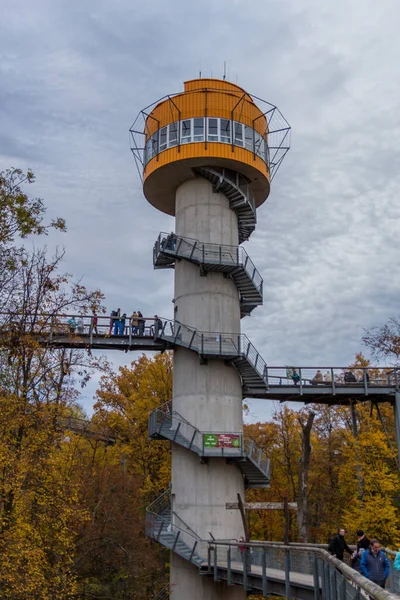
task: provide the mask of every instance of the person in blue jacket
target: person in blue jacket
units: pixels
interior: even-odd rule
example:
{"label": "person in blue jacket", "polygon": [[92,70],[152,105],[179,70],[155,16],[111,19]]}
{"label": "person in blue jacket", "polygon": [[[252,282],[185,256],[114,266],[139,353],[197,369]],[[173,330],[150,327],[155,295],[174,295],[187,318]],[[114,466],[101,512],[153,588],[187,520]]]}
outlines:
{"label": "person in blue jacket", "polygon": [[380,548],[380,543],[376,538],[370,541],[370,548],[362,554],[360,566],[361,573],[370,580],[385,589],[385,583],[389,573],[389,562],[384,552]]}

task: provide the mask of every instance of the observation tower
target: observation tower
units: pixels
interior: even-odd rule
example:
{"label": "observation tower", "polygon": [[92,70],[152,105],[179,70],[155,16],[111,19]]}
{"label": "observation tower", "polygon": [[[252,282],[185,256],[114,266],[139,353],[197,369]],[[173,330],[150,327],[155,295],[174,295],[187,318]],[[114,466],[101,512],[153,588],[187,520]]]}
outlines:
{"label": "observation tower", "polygon": [[172,449],[172,485],[148,510],[147,533],[171,550],[170,596],[176,600],[242,599],[247,595],[243,587],[230,587],[209,577],[199,577],[207,539],[238,540],[245,535],[240,510],[227,510],[226,505],[244,497],[244,488],[269,487],[269,462],[253,442],[243,435],[242,398],[251,395],[251,390],[268,384],[266,366],[246,337],[241,334],[241,320],[263,302],[262,278],[241,243],[249,239],[256,226],[256,211],[268,197],[272,180],[289,148],[290,126],[276,107],[251,95],[237,85],[219,79],[195,79],[184,83],[184,92],[166,96],[140,112],[131,128],[132,149],[143,183],[144,196],[156,209],[175,217],[175,232],[160,234],[154,246],[154,268],[175,268],[174,319],[155,328],[155,336],[164,339],[174,350],[173,403],[154,411],[149,420],[149,438],[170,440]]}

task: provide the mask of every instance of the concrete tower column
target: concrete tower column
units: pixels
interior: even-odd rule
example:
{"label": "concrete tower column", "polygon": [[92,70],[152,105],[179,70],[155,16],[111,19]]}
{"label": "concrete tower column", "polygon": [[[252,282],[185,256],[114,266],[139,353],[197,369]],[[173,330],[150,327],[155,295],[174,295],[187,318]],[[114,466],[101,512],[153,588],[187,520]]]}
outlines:
{"label": "concrete tower column", "polygon": [[[229,538],[238,539],[244,533],[239,510],[226,511],[225,505],[227,501],[235,502],[239,492],[244,497],[244,485],[243,476],[235,464],[228,464],[224,458],[211,458],[203,464],[196,454],[176,444],[172,444],[172,493],[173,511],[203,539],[210,539],[210,531],[215,538]],[[173,408],[200,431],[211,432],[243,433],[241,384],[239,376],[233,367],[225,364],[223,360],[211,360],[202,365],[197,354],[183,348],[176,348],[174,352],[174,385]],[[240,333],[240,309],[238,292],[232,280],[224,277],[222,273],[215,272],[202,276],[199,267],[186,261],[176,263],[175,274],[175,316],[177,320],[204,332]],[[181,184],[176,193],[176,234],[215,244],[238,245],[238,227],[236,214],[229,208],[229,202],[223,194],[213,193],[212,185],[205,179],[197,178]],[[171,595],[174,600],[187,599],[187,589],[193,590],[190,597],[194,600],[230,599],[239,600],[248,596],[241,587],[229,588],[222,583],[216,585],[212,579],[202,577],[200,586],[198,571],[194,566],[172,552],[171,557]]]}

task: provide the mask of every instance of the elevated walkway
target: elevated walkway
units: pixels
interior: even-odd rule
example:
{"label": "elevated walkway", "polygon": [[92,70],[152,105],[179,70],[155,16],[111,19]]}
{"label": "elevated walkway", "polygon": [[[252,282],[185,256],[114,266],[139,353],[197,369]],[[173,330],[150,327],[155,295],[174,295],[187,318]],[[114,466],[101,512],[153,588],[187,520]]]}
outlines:
{"label": "elevated walkway", "polygon": [[[39,325],[19,332],[18,323],[6,322],[0,329],[0,342],[18,344],[18,336],[31,336],[39,345],[51,348],[65,348],[90,350],[163,351],[182,346],[197,353],[201,361],[220,359],[233,366],[241,376],[243,397],[334,405],[345,405],[357,401],[387,402],[394,403],[396,392],[400,392],[400,368],[389,369],[371,366],[366,369],[343,367],[295,367],[299,378],[296,383],[291,376],[292,366],[268,366],[246,335],[212,332],[202,332],[175,321],[162,319],[162,327],[155,326],[153,318],[144,318],[146,325],[139,331],[132,332],[132,320],[128,317],[122,333],[110,334],[110,317],[99,316],[96,332],[91,315],[69,315],[43,314],[35,316]],[[71,332],[68,322],[73,316],[81,325]],[[346,377],[350,371],[355,377]]]}
{"label": "elevated walkway", "polygon": [[171,509],[171,487],[168,490],[146,509],[146,534],[194,565],[198,570],[200,576],[212,578],[215,582],[224,581],[229,585],[241,586],[250,593],[264,596],[276,595],[303,600],[357,600],[368,596],[374,600],[399,600],[399,580],[393,577],[389,579],[387,590],[383,590],[340,561],[318,546],[295,544],[286,545],[274,542],[261,542],[253,541],[246,543],[235,540],[223,540],[213,539],[211,533],[209,541],[202,539]]}
{"label": "elevated walkway", "polygon": [[239,244],[249,239],[256,226],[257,219],[255,202],[249,185],[244,177],[237,172],[226,169],[221,169],[214,167],[198,167],[192,170],[198,175],[206,179],[212,183],[214,192],[224,194],[229,201],[230,208],[236,213],[238,220]]}
{"label": "elevated walkway", "polygon": [[187,421],[177,412],[172,410],[172,403],[168,402],[160,408],[153,411],[149,416],[148,434],[150,439],[164,439],[180,445],[197,454],[203,459],[212,458],[224,458],[229,462],[235,463],[242,473],[246,488],[268,488],[270,483],[270,462],[265,453],[248,434],[219,434],[215,432],[201,432]]}
{"label": "elevated walkway", "polygon": [[209,271],[220,272],[232,278],[240,294],[241,316],[251,315],[252,310],[263,302],[263,280],[247,253],[242,247],[204,243],[194,239],[161,232],[155,244],[153,251],[153,264],[156,269],[167,268],[173,268],[177,260],[186,260],[199,266],[204,275]]}

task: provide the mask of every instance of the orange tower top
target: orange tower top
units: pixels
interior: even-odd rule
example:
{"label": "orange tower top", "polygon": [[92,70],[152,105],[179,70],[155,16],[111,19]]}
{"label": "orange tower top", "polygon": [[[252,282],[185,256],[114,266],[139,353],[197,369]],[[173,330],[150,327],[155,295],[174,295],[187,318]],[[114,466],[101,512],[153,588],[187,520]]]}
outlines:
{"label": "orange tower top", "polygon": [[[271,178],[275,169],[280,163],[289,146],[289,140],[280,135],[284,143],[280,145],[278,153],[270,146],[276,134],[275,127],[271,127],[274,115],[278,114],[285,127],[279,127],[280,131],[289,133],[290,128],[276,107],[258,99],[256,103],[251,95],[235,84],[220,79],[195,79],[184,82],[184,92],[164,97],[140,113],[143,120],[143,130],[136,130],[138,118],[130,129],[133,141],[132,152],[142,165],[144,193],[149,202],[162,211],[173,216],[175,208],[175,191],[181,183],[196,176],[194,169],[201,167],[225,168],[240,173],[250,185],[257,206],[263,203],[269,195]],[[271,163],[271,150],[278,155],[278,162]],[[136,143],[139,135],[144,136],[144,143]],[[258,107],[260,103],[266,105],[266,111]]]}

